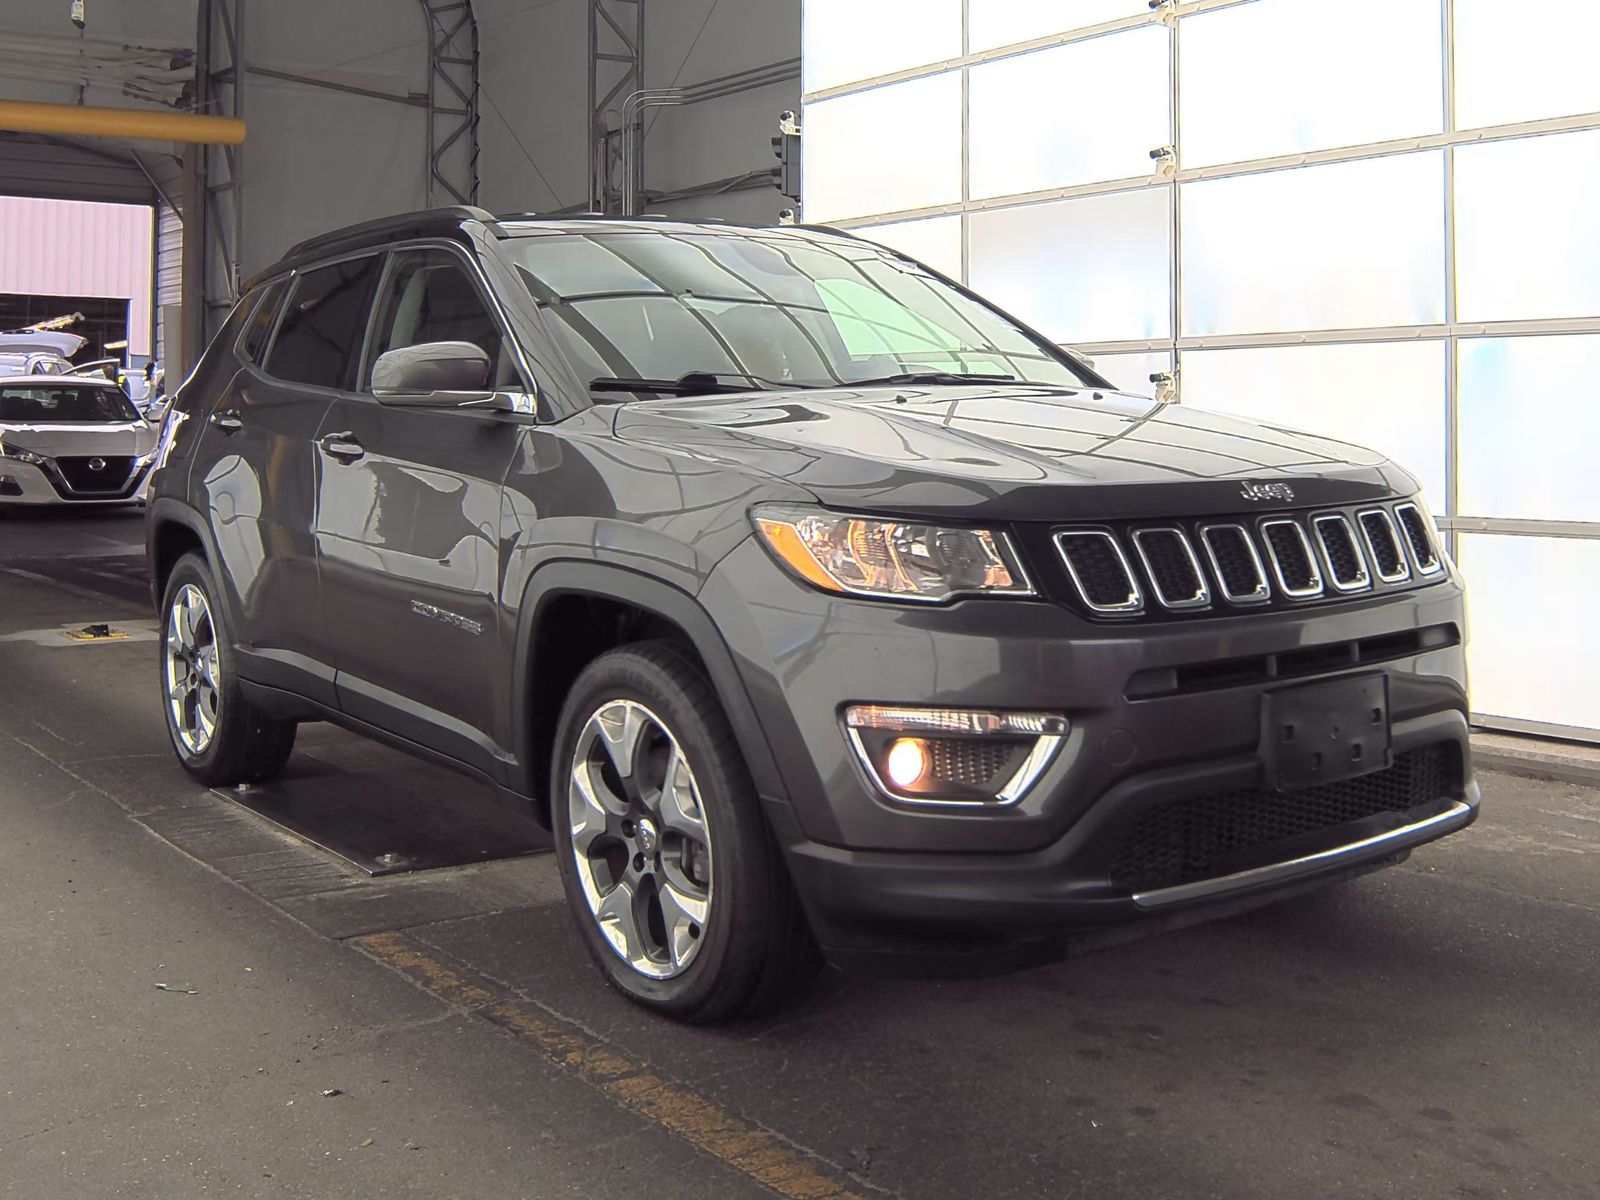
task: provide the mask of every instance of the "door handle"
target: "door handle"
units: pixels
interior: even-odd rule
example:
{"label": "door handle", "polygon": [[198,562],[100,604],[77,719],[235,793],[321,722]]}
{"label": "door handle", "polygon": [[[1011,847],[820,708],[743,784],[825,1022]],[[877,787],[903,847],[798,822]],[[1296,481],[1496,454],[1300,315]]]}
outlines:
{"label": "door handle", "polygon": [[352,432],[345,431],[325,434],[319,443],[324,452],[342,462],[351,463],[365,456],[365,450]]}
{"label": "door handle", "polygon": [[210,418],[210,422],[225,435],[231,435],[240,431],[244,428],[244,423],[238,410],[230,409],[213,413]]}

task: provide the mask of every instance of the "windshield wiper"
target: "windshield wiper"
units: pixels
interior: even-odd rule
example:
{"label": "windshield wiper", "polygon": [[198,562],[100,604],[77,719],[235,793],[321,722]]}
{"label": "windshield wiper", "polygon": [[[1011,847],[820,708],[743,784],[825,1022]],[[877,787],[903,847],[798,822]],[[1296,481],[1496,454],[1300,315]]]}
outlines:
{"label": "windshield wiper", "polygon": [[[640,378],[625,378],[601,377],[591,380],[589,386],[591,392],[614,393],[649,393],[687,397],[696,395],[734,393],[787,388],[794,385],[776,384],[750,376],[733,373],[707,372],[694,371],[686,373],[675,380]],[[741,379],[742,383],[721,383],[720,379]]]}
{"label": "windshield wiper", "polygon": [[905,373],[847,381],[841,386],[849,387],[858,386],[915,384],[924,385],[953,385],[1019,382],[1016,376],[1005,374],[969,373],[930,371]]}

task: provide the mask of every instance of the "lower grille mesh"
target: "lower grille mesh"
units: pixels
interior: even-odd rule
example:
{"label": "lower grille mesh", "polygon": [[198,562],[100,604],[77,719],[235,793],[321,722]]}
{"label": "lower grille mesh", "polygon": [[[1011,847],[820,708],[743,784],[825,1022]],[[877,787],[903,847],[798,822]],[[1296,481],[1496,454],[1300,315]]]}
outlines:
{"label": "lower grille mesh", "polygon": [[1456,786],[1457,752],[1450,745],[1441,744],[1399,754],[1392,767],[1344,781],[1283,794],[1254,789],[1243,789],[1166,805],[1139,817],[1128,834],[1109,873],[1113,886],[1133,892],[1148,891],[1221,876],[1332,846],[1291,846],[1283,854],[1272,851],[1358,821],[1386,813],[1400,814],[1447,798]]}
{"label": "lower grille mesh", "polygon": [[983,787],[994,782],[1016,753],[1017,743],[992,739],[941,739],[928,740],[928,750],[931,773],[935,779],[974,787]]}

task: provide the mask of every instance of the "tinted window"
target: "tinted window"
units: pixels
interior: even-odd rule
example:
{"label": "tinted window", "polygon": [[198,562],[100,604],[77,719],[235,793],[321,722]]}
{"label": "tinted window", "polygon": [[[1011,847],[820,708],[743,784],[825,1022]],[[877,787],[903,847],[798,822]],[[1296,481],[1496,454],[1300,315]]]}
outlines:
{"label": "tinted window", "polygon": [[0,390],[0,422],[24,424],[61,424],[78,423],[93,424],[126,423],[141,419],[134,407],[123,393],[113,388],[76,386],[49,385],[33,387],[7,387]]}
{"label": "tinted window", "polygon": [[287,381],[334,388],[345,387],[365,330],[369,298],[379,259],[367,257],[312,270],[301,276],[290,297],[266,365],[269,374]]}
{"label": "tinted window", "polygon": [[258,297],[258,302],[246,327],[240,347],[243,357],[254,363],[260,363],[287,287],[287,281],[280,281],[267,286]]}
{"label": "tinted window", "polygon": [[364,384],[370,380],[372,362],[387,351],[430,342],[461,341],[480,346],[498,368],[497,382],[508,382],[509,357],[504,353],[503,337],[463,263],[451,253],[440,249],[398,253],[377,305],[377,316]]}

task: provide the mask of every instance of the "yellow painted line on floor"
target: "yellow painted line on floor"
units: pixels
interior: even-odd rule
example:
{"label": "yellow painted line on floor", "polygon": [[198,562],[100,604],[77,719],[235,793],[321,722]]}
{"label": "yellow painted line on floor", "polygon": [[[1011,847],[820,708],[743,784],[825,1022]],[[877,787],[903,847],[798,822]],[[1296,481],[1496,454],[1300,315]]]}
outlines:
{"label": "yellow painted line on floor", "polygon": [[732,1115],[690,1089],[663,1078],[628,1056],[562,1024],[543,1009],[502,996],[469,980],[402,933],[388,932],[353,938],[352,943],[445,1002],[481,1016],[534,1047],[559,1066],[574,1073],[627,1108],[789,1200],[869,1200],[865,1194],[823,1172],[808,1156],[780,1137]]}

